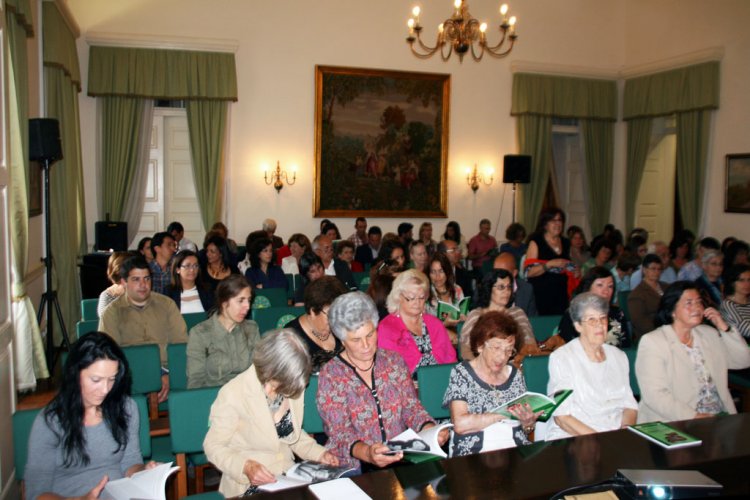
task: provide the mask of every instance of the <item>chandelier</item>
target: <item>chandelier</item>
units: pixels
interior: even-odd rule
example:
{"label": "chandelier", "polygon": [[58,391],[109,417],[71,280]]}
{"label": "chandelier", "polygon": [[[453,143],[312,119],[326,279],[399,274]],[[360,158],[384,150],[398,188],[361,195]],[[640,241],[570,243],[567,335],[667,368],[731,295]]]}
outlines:
{"label": "chandelier", "polygon": [[[494,57],[501,58],[510,53],[517,37],[515,32],[516,16],[507,17],[508,4],[501,4],[500,11],[502,22],[498,28],[501,34],[499,42],[495,45],[489,45],[486,37],[487,23],[481,23],[469,14],[467,2],[460,0],[454,0],[454,10],[453,15],[438,26],[437,40],[434,47],[427,46],[421,39],[422,28],[419,17],[421,10],[419,6],[415,6],[412,11],[413,16],[408,20],[409,34],[407,40],[413,53],[418,57],[424,59],[431,57],[439,50],[442,60],[447,61],[453,52],[457,53],[461,63],[465,54],[470,51],[474,61],[480,61],[485,52]],[[474,45],[479,45],[477,50]]]}

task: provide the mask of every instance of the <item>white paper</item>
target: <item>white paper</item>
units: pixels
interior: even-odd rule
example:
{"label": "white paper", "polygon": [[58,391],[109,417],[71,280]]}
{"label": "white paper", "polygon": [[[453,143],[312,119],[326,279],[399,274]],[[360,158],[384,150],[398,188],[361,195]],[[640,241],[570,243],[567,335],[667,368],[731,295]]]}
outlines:
{"label": "white paper", "polygon": [[304,485],[310,484],[310,482],[285,476],[284,475],[276,476],[276,482],[262,485],[258,486],[259,489],[263,491],[272,492],[288,489]]}
{"label": "white paper", "polygon": [[371,498],[349,478],[342,478],[334,480],[310,485],[309,488],[316,497],[321,500],[366,500]]}

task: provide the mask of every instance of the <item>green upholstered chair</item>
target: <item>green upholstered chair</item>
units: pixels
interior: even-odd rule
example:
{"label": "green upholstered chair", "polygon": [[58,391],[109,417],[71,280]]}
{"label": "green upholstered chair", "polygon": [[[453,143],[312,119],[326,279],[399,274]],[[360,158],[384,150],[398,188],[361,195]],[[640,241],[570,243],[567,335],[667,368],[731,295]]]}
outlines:
{"label": "green upholstered chair", "polygon": [[[261,335],[264,335],[265,333],[278,327],[280,320],[286,316],[292,316],[297,317],[301,315],[305,312],[304,307],[284,306],[282,307],[272,307],[257,309],[252,309],[252,318],[258,325]],[[288,323],[289,319],[283,323]]]}
{"label": "green upholstered chair", "polygon": [[20,481],[24,479],[25,466],[27,462],[28,454],[28,441],[31,429],[34,421],[41,408],[21,410],[15,412],[12,417],[13,438],[15,474],[16,479]]}
{"label": "green upholstered chair", "polygon": [[369,278],[369,273],[367,272],[361,271],[363,272],[353,272],[352,274],[355,281],[358,285],[366,278]]}
{"label": "green upholstered chair", "polygon": [[546,316],[536,316],[528,317],[535,337],[537,341],[541,341],[545,340],[554,334],[562,317],[561,315],[550,315]]}
{"label": "green upholstered chair", "polygon": [[549,377],[549,371],[548,366],[549,360],[549,356],[526,356],[523,361],[523,373],[528,391],[546,394]]}
{"label": "green upholstered chair", "polygon": [[210,387],[171,392],[168,401],[170,428],[171,450],[180,469],[177,473],[176,480],[177,497],[182,498],[188,494],[187,477],[188,462],[194,466],[196,483],[195,492],[199,493],[203,492],[203,472],[206,466],[210,465],[203,451],[203,442],[209,427],[209,417],[211,407],[221,387]]}
{"label": "green upholstered chair", "polygon": [[151,444],[150,427],[148,402],[145,396],[141,394],[131,396],[138,408],[139,420],[139,441],[142,455],[145,459],[152,455]]}
{"label": "green upholstered chair", "polygon": [[92,320],[87,320],[79,321],[76,325],[76,333],[78,339],[85,334],[94,331],[98,331],[99,319],[94,319]]}
{"label": "green upholstered chair", "polygon": [[[252,306],[253,308],[276,307],[288,306],[287,291],[282,288],[263,288],[261,289],[254,289],[255,298]],[[263,300],[264,298],[268,300]]]}
{"label": "green upholstered chair", "polygon": [[192,328],[198,324],[208,319],[208,314],[205,312],[198,312],[196,313],[187,313],[182,315],[185,322],[188,334]]}
{"label": "green upholstered chair", "polygon": [[371,280],[369,275],[367,276],[366,276],[358,283],[358,287],[360,291],[366,292],[369,287],[370,283]]}
{"label": "green upholstered chair", "polygon": [[158,409],[157,394],[161,389],[161,366],[159,346],[156,344],[145,344],[141,345],[127,346],[122,348],[130,368],[132,383],[131,394],[145,394],[149,399],[149,419],[155,419],[158,415]]}
{"label": "green upholstered chair", "polygon": [[285,276],[287,281],[287,301],[291,301],[294,297],[297,285],[297,281],[296,279],[297,275],[286,273],[285,272]]}
{"label": "green upholstered chair", "polygon": [[169,365],[169,370],[170,391],[177,390],[183,390],[187,389],[186,365],[186,343],[167,344],[167,354]]}
{"label": "green upholstered chair", "polygon": [[95,298],[91,299],[82,299],[81,302],[82,321],[93,320],[99,320],[97,309],[99,300]]}
{"label": "green upholstered chair", "polygon": [[632,347],[622,349],[628,357],[629,367],[629,376],[631,389],[633,394],[636,398],[640,398],[640,389],[638,384],[637,377],[635,371],[635,365],[637,353],[637,348]]}
{"label": "green upholstered chair", "polygon": [[419,367],[417,370],[417,378],[419,389],[419,399],[422,405],[433,418],[442,419],[450,417],[450,412],[448,408],[443,408],[442,405],[444,395],[448,386],[451,372],[456,363],[451,363]]}
{"label": "green upholstered chair", "polygon": [[318,374],[313,374],[310,378],[309,383],[304,393],[304,409],[302,425],[303,429],[309,434],[322,433],[324,432],[323,422],[319,414],[316,400],[318,389]]}

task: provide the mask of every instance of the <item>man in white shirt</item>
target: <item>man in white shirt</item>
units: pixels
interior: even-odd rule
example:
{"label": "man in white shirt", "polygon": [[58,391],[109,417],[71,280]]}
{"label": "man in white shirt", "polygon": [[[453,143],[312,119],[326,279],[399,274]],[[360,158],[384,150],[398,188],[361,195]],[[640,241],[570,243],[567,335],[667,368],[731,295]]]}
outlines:
{"label": "man in white shirt", "polygon": [[355,247],[355,252],[357,247],[365,245],[368,243],[367,224],[367,220],[363,217],[357,217],[354,225],[355,229],[354,233],[348,237],[348,240],[352,242]]}
{"label": "man in white shirt", "polygon": [[312,243],[313,252],[321,259],[326,275],[337,277],[348,289],[357,289],[357,284],[349,267],[345,262],[334,258],[334,252],[332,240],[326,235],[321,234],[315,237]]}

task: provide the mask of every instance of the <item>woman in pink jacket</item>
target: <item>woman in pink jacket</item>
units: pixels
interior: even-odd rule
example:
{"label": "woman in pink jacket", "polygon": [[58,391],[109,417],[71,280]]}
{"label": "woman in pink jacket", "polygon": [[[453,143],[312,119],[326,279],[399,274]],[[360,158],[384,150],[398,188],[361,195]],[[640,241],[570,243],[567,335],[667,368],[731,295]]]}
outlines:
{"label": "woman in pink jacket", "polygon": [[378,327],[378,347],[398,352],[406,362],[413,378],[416,378],[416,369],[420,366],[457,362],[456,352],[442,323],[437,317],[425,313],[425,304],[429,296],[429,279],[421,272],[413,268],[397,275],[387,299],[387,308],[390,314],[381,321]]}

